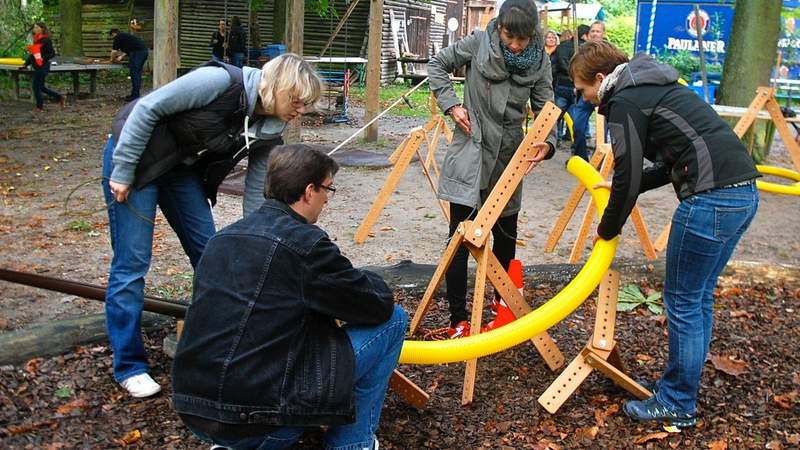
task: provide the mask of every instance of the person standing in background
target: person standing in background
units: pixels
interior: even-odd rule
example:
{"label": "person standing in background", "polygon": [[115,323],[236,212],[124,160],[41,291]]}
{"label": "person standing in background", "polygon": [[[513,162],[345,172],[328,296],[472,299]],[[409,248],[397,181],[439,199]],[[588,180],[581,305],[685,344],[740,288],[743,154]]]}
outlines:
{"label": "person standing in background", "polygon": [[23,67],[27,66],[31,67],[34,71],[32,82],[32,89],[36,104],[33,113],[43,112],[44,101],[43,94],[47,95],[58,102],[63,109],[65,107],[66,97],[58,92],[48,88],[45,85],[45,81],[50,69],[51,60],[55,57],[55,51],[53,47],[52,42],[47,33],[47,26],[42,22],[37,22],[32,26],[33,36],[33,43],[27,47],[30,53]]}
{"label": "person standing in background", "polygon": [[131,79],[131,94],[123,98],[126,101],[131,101],[140,97],[141,82],[144,65],[148,57],[148,50],[143,40],[138,37],[128,33],[121,32],[115,28],[109,31],[109,34],[113,39],[111,54],[110,58],[112,62],[121,62],[123,58],[126,54],[128,58],[129,72]]}
{"label": "person standing in background", "polygon": [[226,31],[226,24],[225,20],[221,19],[218,24],[218,29],[213,32],[209,44],[212,54],[212,60],[220,62],[227,62],[228,33]]}
{"label": "person standing in background", "polygon": [[245,31],[238,16],[233,16],[231,23],[231,29],[229,33],[228,48],[228,52],[230,59],[230,63],[235,66],[241,68],[244,64],[247,40],[247,36]]}

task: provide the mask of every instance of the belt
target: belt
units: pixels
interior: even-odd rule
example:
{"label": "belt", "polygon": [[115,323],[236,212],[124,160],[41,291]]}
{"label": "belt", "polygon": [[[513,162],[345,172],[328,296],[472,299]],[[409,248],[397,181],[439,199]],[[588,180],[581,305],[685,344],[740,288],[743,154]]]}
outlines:
{"label": "belt", "polygon": [[740,187],[748,186],[753,184],[755,180],[753,179],[749,179],[751,180],[747,180],[730,184],[728,185],[722,186],[721,189],[733,188]]}

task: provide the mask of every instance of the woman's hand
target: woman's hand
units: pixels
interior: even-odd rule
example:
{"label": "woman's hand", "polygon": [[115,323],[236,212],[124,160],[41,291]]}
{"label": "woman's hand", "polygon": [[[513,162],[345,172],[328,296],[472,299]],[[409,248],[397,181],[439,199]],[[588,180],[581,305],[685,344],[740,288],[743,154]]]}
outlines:
{"label": "woman's hand", "polygon": [[109,181],[110,190],[116,201],[123,204],[126,200],[129,193],[130,186],[112,181]]}
{"label": "woman's hand", "polygon": [[530,163],[525,173],[527,176],[538,164],[538,163],[545,159],[548,154],[550,150],[550,146],[545,142],[538,142],[533,144],[534,156],[525,160]]}
{"label": "woman's hand", "polygon": [[471,127],[468,110],[459,105],[450,108],[450,115],[454,121],[457,126],[466,134],[471,136]]}
{"label": "woman's hand", "polygon": [[610,181],[603,181],[594,185],[592,188],[595,189],[605,188],[610,190],[612,186],[612,182]]}

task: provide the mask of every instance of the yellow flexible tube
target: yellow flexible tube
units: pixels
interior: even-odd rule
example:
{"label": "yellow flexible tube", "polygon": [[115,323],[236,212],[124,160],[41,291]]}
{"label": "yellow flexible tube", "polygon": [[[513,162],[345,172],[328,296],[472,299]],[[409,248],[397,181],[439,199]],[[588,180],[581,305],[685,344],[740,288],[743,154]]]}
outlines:
{"label": "yellow flexible tube", "polygon": [[776,176],[796,181],[795,184],[785,185],[758,180],[756,182],[758,189],[767,192],[791,195],[800,195],[800,173],[789,169],[763,165],[757,165],[756,167],[759,172],[763,174]]}
{"label": "yellow flexible tube", "polygon": [[[442,341],[405,341],[398,362],[406,364],[440,364],[468,360],[502,351],[528,340],[548,329],[562,320],[584,302],[599,284],[609,268],[615,254],[618,237],[610,241],[598,240],[585,265],[572,281],[554,297],[535,310],[507,325],[489,332],[458,339]],[[594,184],[604,181],[596,170],[584,160],[578,157],[572,157],[567,164],[568,171],[578,178],[591,194],[601,217],[609,199],[609,191],[605,189],[593,189]]]}

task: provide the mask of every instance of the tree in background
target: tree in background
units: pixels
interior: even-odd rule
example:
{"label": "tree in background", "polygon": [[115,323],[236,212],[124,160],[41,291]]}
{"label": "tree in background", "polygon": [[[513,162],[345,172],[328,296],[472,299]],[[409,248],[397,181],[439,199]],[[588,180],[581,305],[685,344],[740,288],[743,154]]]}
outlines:
{"label": "tree in background", "polygon": [[[753,99],[757,87],[769,85],[771,71],[776,58],[782,6],[782,0],[736,0],[733,23],[724,63],[718,103],[733,106],[747,106]],[[766,158],[774,130],[763,121],[758,121],[749,132],[755,135],[745,137],[746,142],[753,142],[753,157],[756,162],[761,162]]]}
{"label": "tree in background", "polygon": [[28,44],[27,40],[30,27],[35,20],[41,20],[42,14],[42,0],[29,0],[26,6],[23,7],[20,0],[0,0],[0,57],[20,57],[24,58],[26,54],[25,46]]}

